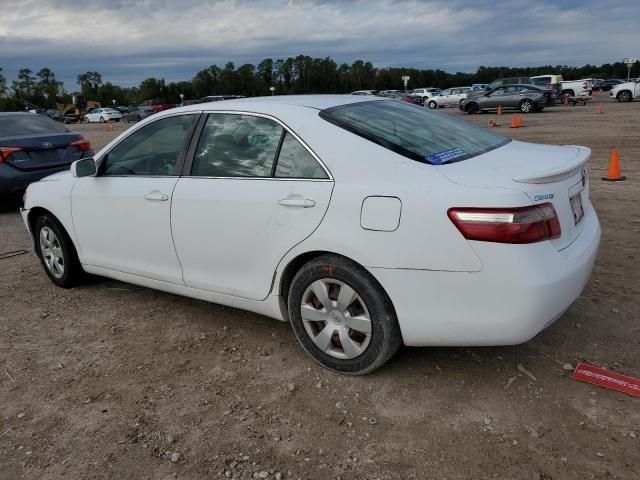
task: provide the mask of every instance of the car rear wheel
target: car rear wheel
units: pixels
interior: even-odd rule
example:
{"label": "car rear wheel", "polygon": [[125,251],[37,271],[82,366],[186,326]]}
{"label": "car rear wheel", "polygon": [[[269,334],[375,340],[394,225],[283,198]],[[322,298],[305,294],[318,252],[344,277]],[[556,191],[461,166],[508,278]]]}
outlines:
{"label": "car rear wheel", "polygon": [[99,120],[101,122],[99,123],[104,123],[105,121],[104,117],[101,116]]}
{"label": "car rear wheel", "polygon": [[67,233],[60,223],[51,214],[45,213],[36,218],[34,233],[36,251],[47,274],[53,283],[62,288],[69,288],[77,284],[81,279],[83,272],[74,246]]}
{"label": "car rear wheel", "polygon": [[534,107],[533,102],[527,99],[524,100],[519,103],[519,108],[522,113],[528,113],[532,111]]}
{"label": "car rear wheel", "polygon": [[627,91],[623,91],[619,93],[618,93],[617,97],[618,101],[623,102],[629,102],[633,99],[632,98],[631,92]]}
{"label": "car rear wheel", "polygon": [[366,269],[347,259],[336,255],[324,255],[305,264],[294,277],[288,296],[288,312],[294,332],[301,345],[318,363],[327,368],[351,375],[362,375],[377,369],[393,356],[402,343],[401,335],[394,309],[387,295],[379,284]]}
{"label": "car rear wheel", "polygon": [[430,109],[436,109],[437,107],[437,103],[434,101],[429,101],[428,105]]}

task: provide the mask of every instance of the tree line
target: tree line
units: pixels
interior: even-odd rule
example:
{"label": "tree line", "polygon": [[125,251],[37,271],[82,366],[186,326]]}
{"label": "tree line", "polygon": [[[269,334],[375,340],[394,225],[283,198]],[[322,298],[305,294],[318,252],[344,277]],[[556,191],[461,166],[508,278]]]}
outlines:
{"label": "tree line", "polygon": [[[567,80],[586,78],[627,78],[627,66],[620,62],[598,66],[588,64],[581,67],[561,65],[550,65],[535,67],[491,67],[481,66],[473,73],[449,73],[439,69],[428,69],[391,67],[377,68],[369,61],[357,60],[351,64],[338,64],[329,57],[315,58],[304,55],[282,59],[263,59],[257,66],[249,63],[237,66],[231,61],[222,66],[212,65],[197,72],[190,81],[168,82],[161,78],[147,78],[135,87],[123,87],[104,81],[100,72],[90,71],[77,75],[76,86],[69,93],[51,69],[45,66],[36,72],[28,68],[20,69],[17,78],[9,84],[0,67],[0,110],[22,110],[28,105],[40,108],[56,108],[56,104],[71,104],[71,93],[79,93],[106,106],[115,100],[117,105],[137,104],[149,99],[160,99],[167,103],[179,103],[181,93],[185,100],[193,100],[210,95],[237,95],[252,96],[269,95],[273,86],[275,95],[313,93],[344,93],[365,89],[382,90],[403,88],[402,76],[410,75],[409,88],[428,87],[444,88],[490,82],[497,78],[513,76],[531,76],[551,73],[560,74]],[[634,70],[639,70],[636,63]]]}

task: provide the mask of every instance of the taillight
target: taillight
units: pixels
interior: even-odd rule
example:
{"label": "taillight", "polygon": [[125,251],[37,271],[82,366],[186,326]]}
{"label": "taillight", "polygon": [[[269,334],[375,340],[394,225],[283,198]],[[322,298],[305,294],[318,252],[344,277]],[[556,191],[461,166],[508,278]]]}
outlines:
{"label": "taillight", "polygon": [[78,140],[77,140],[69,144],[70,146],[74,146],[85,152],[91,149],[91,142],[83,138]]}
{"label": "taillight", "polygon": [[18,147],[10,147],[0,146],[0,163],[4,163],[11,154],[18,151],[22,151],[22,148]]}
{"label": "taillight", "polygon": [[555,209],[551,203],[546,203],[533,206],[513,208],[452,208],[448,210],[448,216],[466,239],[490,242],[518,244],[533,243],[560,237],[561,233],[561,227]]}

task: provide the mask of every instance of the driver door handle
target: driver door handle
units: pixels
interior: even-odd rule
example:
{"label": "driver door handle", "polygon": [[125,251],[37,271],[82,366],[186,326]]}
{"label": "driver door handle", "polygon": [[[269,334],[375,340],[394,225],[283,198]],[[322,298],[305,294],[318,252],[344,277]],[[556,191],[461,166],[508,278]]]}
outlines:
{"label": "driver door handle", "polygon": [[280,199],[277,203],[282,206],[289,207],[310,208],[315,206],[316,202],[313,200],[300,197],[286,197],[288,198]]}
{"label": "driver door handle", "polygon": [[167,201],[169,198],[169,196],[160,192],[156,190],[154,190],[144,195],[144,199],[151,201]]}

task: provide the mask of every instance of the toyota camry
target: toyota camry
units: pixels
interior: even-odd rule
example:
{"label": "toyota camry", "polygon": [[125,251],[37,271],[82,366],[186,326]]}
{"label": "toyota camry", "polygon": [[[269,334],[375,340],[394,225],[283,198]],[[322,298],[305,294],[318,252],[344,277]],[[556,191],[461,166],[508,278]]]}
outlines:
{"label": "toyota camry", "polygon": [[554,321],[578,298],[592,271],[600,239],[599,221],[589,199],[589,179],[585,165],[591,153],[587,147],[540,145],[511,140],[443,114],[403,102],[378,97],[346,95],[249,98],[177,108],[151,116],[127,130],[91,158],[76,161],[69,172],[55,174],[29,186],[22,215],[47,276],[58,286],[68,288],[81,281],[85,272],[255,312],[289,322],[302,347],[321,365],[347,374],[365,374],[383,365],[402,344],[414,346],[457,346],[510,345],[526,342]]}

